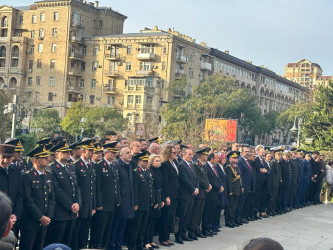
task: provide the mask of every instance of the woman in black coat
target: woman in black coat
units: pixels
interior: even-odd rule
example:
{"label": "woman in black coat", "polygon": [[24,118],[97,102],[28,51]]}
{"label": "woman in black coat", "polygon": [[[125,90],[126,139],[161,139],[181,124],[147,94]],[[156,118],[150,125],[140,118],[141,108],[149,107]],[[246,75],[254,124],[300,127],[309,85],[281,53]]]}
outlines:
{"label": "woman in black coat", "polygon": [[159,218],[161,214],[161,209],[164,205],[165,196],[163,188],[163,179],[161,170],[160,168],[162,159],[161,155],[153,154],[149,158],[149,168],[152,174],[153,178],[153,198],[154,202],[150,209],[148,222],[147,224],[144,243],[146,248],[150,249],[159,248],[153,241],[154,228],[157,218]]}
{"label": "woman in black coat", "polygon": [[162,157],[163,161],[160,169],[162,173],[163,181],[163,187],[165,194],[165,206],[162,208],[161,213],[159,240],[163,246],[175,245],[169,241],[171,229],[170,231],[170,224],[173,226],[177,204],[179,179],[178,181],[178,171],[177,167],[174,162],[177,157],[176,149],[172,146],[166,146],[162,152]]}

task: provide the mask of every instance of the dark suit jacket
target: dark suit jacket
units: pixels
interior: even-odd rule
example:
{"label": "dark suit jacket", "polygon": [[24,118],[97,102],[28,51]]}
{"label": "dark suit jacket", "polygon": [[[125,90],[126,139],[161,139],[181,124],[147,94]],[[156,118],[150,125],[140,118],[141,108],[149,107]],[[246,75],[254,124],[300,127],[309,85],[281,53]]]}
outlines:
{"label": "dark suit jacket", "polygon": [[169,161],[164,161],[161,165],[160,169],[162,173],[163,180],[163,184],[165,195],[165,197],[169,197],[171,199],[178,199],[179,177],[177,173],[177,172]]}
{"label": "dark suit jacket", "polygon": [[303,169],[303,182],[307,184],[311,183],[311,177],[312,175],[310,162],[305,159],[303,159],[304,168]]}
{"label": "dark suit jacket", "polygon": [[205,190],[209,188],[209,180],[207,174],[206,168],[202,164],[199,160],[194,166],[199,183],[199,194],[194,198],[199,199],[205,199],[206,197],[206,192]]}
{"label": "dark suit jacket", "polygon": [[[210,163],[206,163],[205,167],[207,172],[207,174],[209,181],[212,187],[211,191],[207,193],[207,199],[212,200],[218,200],[219,196],[219,193],[218,193],[222,186],[222,181],[219,176],[216,175],[209,164]],[[217,170],[216,172],[218,173]],[[215,169],[216,171],[216,168]]]}
{"label": "dark suit jacket", "polygon": [[296,159],[296,161],[298,164],[298,168],[297,183],[299,184],[303,183],[303,178],[304,166],[304,162],[302,160],[298,159]]}
{"label": "dark suit jacket", "polygon": [[[264,174],[266,173],[261,173],[260,170],[260,168],[265,168],[265,167],[261,162],[260,158],[258,157],[256,157],[256,158],[253,165],[254,165],[254,167],[256,171],[256,182],[259,183],[265,182],[266,180],[267,175]],[[263,161],[264,163],[264,160]]]}
{"label": "dark suit jacket", "polygon": [[298,170],[298,164],[296,159],[290,159],[291,168],[292,172],[292,184],[297,184]]}
{"label": "dark suit jacket", "polygon": [[244,192],[246,192],[250,191],[252,183],[252,174],[251,172],[252,166],[251,169],[249,168],[247,163],[245,159],[242,157],[240,157],[238,162],[238,166],[241,172],[242,184],[244,188]]}
{"label": "dark suit jacket", "polygon": [[50,169],[52,174],[52,179],[54,187],[56,204],[54,210],[54,221],[62,221],[76,219],[78,215],[73,213],[71,207],[74,203],[78,203],[81,206],[82,203],[80,190],[77,183],[76,175],[75,171],[73,167],[68,167],[66,171],[66,167],[62,167],[56,160],[50,165]]}
{"label": "dark suit jacket", "polygon": [[178,165],[179,175],[179,188],[178,192],[179,194],[178,199],[185,200],[190,200],[193,196],[193,194],[196,188],[199,189],[199,182],[196,175],[194,168],[194,166],[192,171],[190,167],[184,160]]}
{"label": "dark suit jacket", "polygon": [[271,168],[271,173],[272,187],[278,188],[280,184],[281,180],[281,176],[280,163],[274,159],[273,159],[270,164]]}
{"label": "dark suit jacket", "polygon": [[[220,206],[226,206],[228,202],[228,196],[227,181],[227,177],[223,166],[219,164],[216,164],[214,167],[217,171],[221,181],[221,185],[223,186],[224,190],[222,193],[219,193],[219,197],[217,205]],[[223,167],[223,171],[222,169]]]}
{"label": "dark suit jacket", "polygon": [[152,203],[153,203],[153,178],[150,170],[148,169],[145,171],[138,167],[138,168],[134,170],[133,176],[134,190],[134,205],[138,207],[138,211],[149,211]]}
{"label": "dark suit jacket", "polygon": [[115,162],[111,162],[111,166],[103,159],[95,166],[96,178],[96,207],[103,207],[103,211],[108,212],[114,212],[116,208],[116,205],[121,203],[120,189],[119,180],[119,174]]}
{"label": "dark suit jacket", "polygon": [[283,159],[281,159],[280,163],[281,175],[282,185],[291,185],[291,176],[289,176],[289,167],[291,171],[291,168],[289,160],[288,162]]}
{"label": "dark suit jacket", "polygon": [[0,166],[0,191],[4,192],[10,199],[12,203],[13,214],[14,214],[18,217],[20,217],[22,212],[23,206],[22,182],[22,179],[20,170],[15,167],[14,165],[10,165],[8,169],[8,177],[5,173],[4,171]]}

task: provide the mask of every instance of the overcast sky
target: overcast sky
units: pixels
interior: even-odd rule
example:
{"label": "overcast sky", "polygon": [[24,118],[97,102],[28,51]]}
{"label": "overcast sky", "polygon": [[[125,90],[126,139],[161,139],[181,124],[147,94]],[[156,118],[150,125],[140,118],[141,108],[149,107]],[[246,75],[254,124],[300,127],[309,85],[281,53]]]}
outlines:
{"label": "overcast sky", "polygon": [[[107,6],[129,17],[125,22],[124,33],[130,33],[137,32],[145,27],[152,28],[156,25],[161,29],[165,30],[169,27],[194,38],[198,43],[202,41],[206,42],[208,46],[222,50],[229,50],[230,54],[244,60],[250,60],[256,65],[264,65],[279,74],[284,74],[284,66],[289,62],[296,62],[304,58],[321,65],[324,75],[333,75],[332,43],[333,39],[332,26],[332,18],[333,0],[327,0],[204,0],[123,0],[119,1],[105,0],[100,0],[100,6]],[[25,0],[15,0],[16,6],[27,5],[33,3]],[[3,4],[9,0],[2,0]]]}

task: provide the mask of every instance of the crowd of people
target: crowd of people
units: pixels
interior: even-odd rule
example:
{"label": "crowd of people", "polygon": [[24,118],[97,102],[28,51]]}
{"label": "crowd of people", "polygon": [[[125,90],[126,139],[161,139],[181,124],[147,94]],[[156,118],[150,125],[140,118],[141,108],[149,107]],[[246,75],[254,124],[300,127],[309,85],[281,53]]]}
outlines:
{"label": "crowd of people", "polygon": [[320,194],[326,171],[326,165],[320,152],[306,152],[301,149],[292,148],[288,151],[282,146],[270,148],[259,145],[255,147],[236,143],[218,148],[211,148],[201,143],[195,150],[192,145],[184,143],[180,140],[160,142],[159,138],[134,140],[130,142],[125,138],[85,138],[70,145],[64,137],[42,139],[35,148],[23,159],[22,155],[24,142],[20,139],[10,138],[4,144],[0,144],[0,190],[9,196],[12,204],[12,212],[9,219],[13,226],[12,231],[19,240],[19,248],[23,250],[37,250],[53,243],[65,244],[72,249],[86,248],[120,250],[124,243],[130,250],[153,249],[161,247],[153,240],[156,235],[161,246],[170,247],[176,244],[170,240],[170,235],[174,234],[176,243],[181,244],[203,238],[213,237],[221,231],[221,216],[224,211],[224,225],[231,228],[238,227],[253,221],[278,215],[310,205],[320,204]]}

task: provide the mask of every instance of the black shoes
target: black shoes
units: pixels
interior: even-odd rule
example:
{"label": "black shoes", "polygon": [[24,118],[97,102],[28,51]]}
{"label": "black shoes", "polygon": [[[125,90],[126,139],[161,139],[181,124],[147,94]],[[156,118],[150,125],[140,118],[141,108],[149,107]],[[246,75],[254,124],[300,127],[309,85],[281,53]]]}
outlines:
{"label": "black shoes", "polygon": [[200,233],[199,235],[199,233],[194,235],[199,238],[206,238],[208,237]]}
{"label": "black shoes", "polygon": [[175,241],[179,244],[184,244],[184,243],[181,236],[180,235],[176,235],[178,236],[175,236]]}
{"label": "black shoes", "polygon": [[239,221],[244,224],[248,224],[249,222],[247,219],[243,218]]}
{"label": "black shoes", "polygon": [[198,238],[193,234],[188,234],[188,238],[192,240],[198,240]]}
{"label": "black shoes", "polygon": [[181,236],[182,240],[185,241],[192,241],[194,240],[190,238],[185,235]]}
{"label": "black shoes", "polygon": [[236,227],[233,225],[234,224],[228,223],[224,225],[227,227],[232,228]]}

